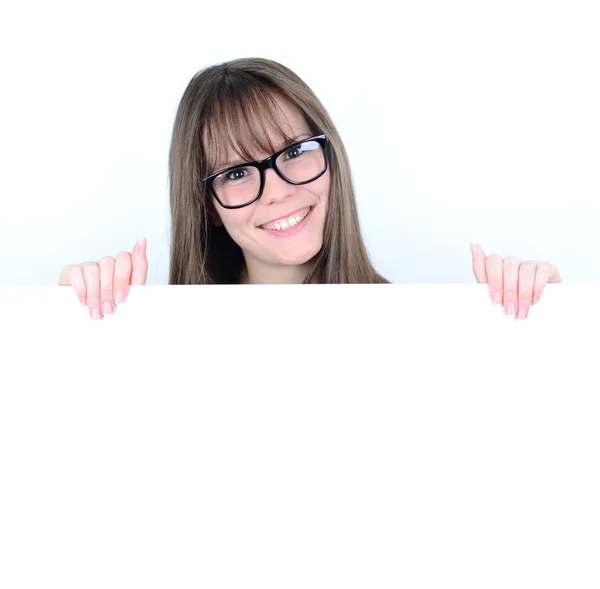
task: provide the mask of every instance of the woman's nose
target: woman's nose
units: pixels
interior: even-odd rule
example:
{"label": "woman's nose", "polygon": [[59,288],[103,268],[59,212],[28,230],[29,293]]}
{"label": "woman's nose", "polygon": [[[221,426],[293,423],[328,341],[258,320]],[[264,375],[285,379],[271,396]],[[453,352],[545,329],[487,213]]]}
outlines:
{"label": "woman's nose", "polygon": [[296,186],[287,182],[277,174],[275,170],[271,169],[265,171],[263,191],[261,198],[266,205],[270,202],[275,202],[280,200],[284,200],[296,192]]}

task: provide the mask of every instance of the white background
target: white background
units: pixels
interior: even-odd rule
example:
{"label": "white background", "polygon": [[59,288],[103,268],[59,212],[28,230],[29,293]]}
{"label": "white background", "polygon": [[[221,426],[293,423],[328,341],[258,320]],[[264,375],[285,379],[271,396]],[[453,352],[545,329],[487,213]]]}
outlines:
{"label": "white background", "polygon": [[290,3],[214,2],[29,2],[10,5],[1,17],[2,90],[0,94],[0,285],[56,285],[62,267],[131,249],[139,237],[148,237],[149,284],[167,284],[169,239],[167,158],[177,104],[192,75],[205,66],[240,57],[259,56],[274,59],[291,68],[310,85],[333,118],[349,153],[365,238],[377,269],[393,282],[473,282],[469,241],[480,243],[486,252],[555,263],[566,283],[599,281],[600,123],[600,22],[597,2],[482,1],[330,3],[304,0]]}
{"label": "white background", "polygon": [[[0,588],[5,589],[56,587],[61,589],[102,588],[390,588],[597,589],[600,585],[600,469],[600,411],[597,348],[588,338],[600,331],[600,285],[549,284],[526,322],[505,317],[489,299],[486,284],[404,285],[260,285],[244,287],[246,307],[241,305],[237,286],[133,286],[127,301],[102,321],[93,321],[69,290],[52,286],[0,288],[1,359],[0,404]],[[289,329],[291,313],[301,318]]]}

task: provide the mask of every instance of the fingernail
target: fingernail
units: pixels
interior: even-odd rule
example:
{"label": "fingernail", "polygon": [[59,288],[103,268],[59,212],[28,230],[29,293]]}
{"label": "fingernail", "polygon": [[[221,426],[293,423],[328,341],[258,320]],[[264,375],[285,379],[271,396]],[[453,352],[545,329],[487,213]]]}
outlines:
{"label": "fingernail", "polygon": [[92,315],[93,319],[99,319],[100,317],[99,310],[98,308],[94,308],[92,312]]}
{"label": "fingernail", "polygon": [[526,319],[527,315],[527,311],[526,308],[522,307],[519,308],[518,319]]}
{"label": "fingernail", "polygon": [[515,315],[516,310],[516,306],[515,303],[511,302],[509,302],[507,306],[507,314],[510,315]]}
{"label": "fingernail", "polygon": [[475,247],[473,243],[470,244],[472,254],[474,258],[476,255],[476,251]]}
{"label": "fingernail", "polygon": [[503,303],[502,302],[502,298],[501,293],[496,292],[494,296],[494,303],[499,304]]}
{"label": "fingernail", "polygon": [[119,303],[123,302],[123,291],[119,290],[116,294],[116,302]]}
{"label": "fingernail", "polygon": [[146,240],[146,238],[141,238],[136,245],[138,253],[143,254],[145,250]]}

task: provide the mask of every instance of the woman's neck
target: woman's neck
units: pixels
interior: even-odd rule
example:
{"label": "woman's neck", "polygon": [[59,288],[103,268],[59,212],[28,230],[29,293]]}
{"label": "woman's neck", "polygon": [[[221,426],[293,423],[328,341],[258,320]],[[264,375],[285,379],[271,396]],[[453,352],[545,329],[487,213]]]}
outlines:
{"label": "woman's neck", "polygon": [[257,260],[247,260],[242,271],[241,284],[302,284],[313,265],[314,261],[312,259],[305,263],[300,265],[281,265],[275,266],[261,263]]}

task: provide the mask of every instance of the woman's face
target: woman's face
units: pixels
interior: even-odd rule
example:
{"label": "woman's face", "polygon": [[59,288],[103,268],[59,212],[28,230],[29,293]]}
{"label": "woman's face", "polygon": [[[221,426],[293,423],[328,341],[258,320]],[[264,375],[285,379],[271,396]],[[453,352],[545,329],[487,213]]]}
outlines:
{"label": "woman's face", "polygon": [[[248,266],[267,266],[298,265],[303,264],[315,256],[322,247],[330,184],[330,166],[323,175],[312,182],[302,185],[293,185],[286,182],[272,169],[265,170],[264,189],[259,199],[250,205],[237,209],[225,209],[213,198],[214,205],[225,228],[231,237],[241,248]],[[313,136],[301,112],[283,96],[275,95],[276,100],[283,111],[292,128],[292,135],[301,139]],[[277,219],[281,226],[282,219],[298,213],[302,216],[310,206],[310,212],[303,222],[287,230],[272,230],[261,226],[272,223]],[[218,169],[226,168],[229,163],[238,163],[238,156],[229,148],[227,162],[222,162]],[[286,146],[277,132],[270,128],[269,133],[273,143],[281,148]],[[272,154],[266,153],[255,153],[255,160],[262,160]]]}

